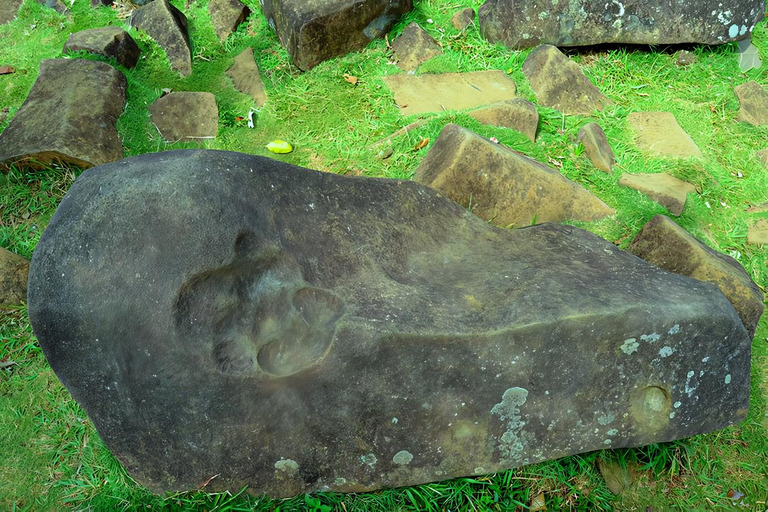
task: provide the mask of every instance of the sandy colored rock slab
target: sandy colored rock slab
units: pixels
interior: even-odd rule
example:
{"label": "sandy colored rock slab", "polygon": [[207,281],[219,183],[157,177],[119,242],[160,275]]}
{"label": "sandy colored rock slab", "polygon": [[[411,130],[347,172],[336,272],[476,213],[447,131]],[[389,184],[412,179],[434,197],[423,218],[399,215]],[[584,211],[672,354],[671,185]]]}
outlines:
{"label": "sandy colored rock slab", "polygon": [[635,141],[639,148],[657,156],[684,158],[694,157],[698,158],[702,157],[701,151],[692,139],[680,126],[672,113],[668,112],[635,112],[628,115],[628,121],[635,134]]}
{"label": "sandy colored rock slab", "polygon": [[412,10],[413,6],[412,0],[265,0],[260,2],[263,14],[297,67],[306,71],[326,60],[363,49],[374,39],[382,37],[387,34],[395,22],[404,14]]}
{"label": "sandy colored rock slab", "polygon": [[22,3],[22,0],[0,0],[0,25],[8,23],[12,21],[16,18],[18,10]]}
{"label": "sandy colored rock slab", "polygon": [[647,0],[640,2],[613,1],[597,2],[582,0],[487,0],[479,9],[480,31],[491,42],[500,42],[513,49],[529,48],[542,44],[552,44],[558,46],[588,46],[609,43],[651,45],[663,45],[689,43],[720,44],[750,37],[756,23],[763,17],[765,3],[761,0],[732,0],[727,3],[698,0],[675,1]]}
{"label": "sandy colored rock slab", "polygon": [[435,189],[450,199],[469,209],[479,217],[501,227],[524,227],[534,222],[560,222],[566,220],[592,221],[614,214],[614,210],[580,185],[567,179],[554,169],[548,167],[533,159],[494,143],[458,125],[448,124],[441,132],[437,140],[417,169],[413,178],[418,182]]}
{"label": "sandy colored rock slab", "polygon": [[763,126],[768,125],[768,91],[762,86],[754,81],[750,81],[735,87],[734,91],[740,103],[740,109],[738,115],[740,121],[749,123],[758,126]]}
{"label": "sandy colored rock slab", "polygon": [[749,403],[751,342],[734,308],[715,286],[662,270],[579,228],[551,223],[507,231],[493,227],[435,191],[414,182],[346,176],[303,169],[268,158],[221,151],[186,150],[141,155],[86,171],[75,181],[37,244],[30,269],[28,316],[50,366],[89,415],[101,439],[134,479],[156,492],[196,489],[207,481],[206,492],[239,491],[247,484],[251,494],[282,497],[317,491],[362,492],[487,473],[605,447],[621,448],[668,441],[714,430],[745,420]]}
{"label": "sandy colored rock slab", "polygon": [[408,71],[416,70],[421,64],[437,56],[442,54],[442,50],[435,40],[423,29],[415,22],[411,22],[395,40],[392,44],[392,48],[398,61],[398,66],[402,69]]}
{"label": "sandy colored rock slab", "polygon": [[733,305],[752,339],[764,309],[763,296],[759,288],[746,272],[740,263],[733,258],[712,249],[664,215],[657,215],[645,225],[632,242],[628,249],[633,254],[665,270],[715,284]]}
{"label": "sandy colored rock slab", "polygon": [[395,101],[399,106],[402,114],[407,115],[430,112],[441,112],[445,110],[457,110],[468,109],[513,99],[516,91],[515,83],[502,71],[497,70],[464,73],[457,73],[414,75],[403,73],[383,77],[384,81],[393,93]]}
{"label": "sandy colored rock slab", "polygon": [[768,219],[758,219],[753,226],[748,227],[748,243],[760,245],[768,245]]}
{"label": "sandy colored rock slab", "polygon": [[171,64],[172,69],[179,72],[183,76],[189,76],[192,72],[191,44],[189,39],[187,18],[182,12],[166,0],[154,0],[134,11],[131,20],[131,26],[145,32],[163,48]]}
{"label": "sandy colored rock slab", "polygon": [[257,107],[260,108],[267,102],[267,96],[262,79],[257,65],[255,61],[253,49],[249,46],[235,58],[232,66],[227,70],[227,74],[233,81],[235,88],[239,91],[252,97]]}
{"label": "sandy colored rock slab", "polygon": [[619,185],[630,187],[643,193],[666,208],[671,213],[678,217],[683,211],[688,194],[696,190],[694,186],[688,183],[678,179],[666,173],[648,174],[634,174],[624,173],[619,180]]}
{"label": "sandy colored rock slab", "polygon": [[539,117],[538,113],[534,104],[526,100],[517,98],[512,100],[497,103],[471,111],[469,115],[482,123],[500,127],[511,128],[524,134],[534,143],[538,125]]}
{"label": "sandy colored rock slab", "polygon": [[218,110],[214,94],[205,92],[175,92],[163,96],[154,102],[149,108],[152,120],[164,139],[169,142],[190,141],[215,138],[218,130]]}
{"label": "sandy colored rock slab", "polygon": [[759,158],[763,165],[763,166],[768,168],[768,148],[760,150],[756,154],[758,158]]}
{"label": "sandy colored rock slab", "polygon": [[33,168],[45,166],[56,160],[79,166],[84,168],[117,160],[123,158],[123,147],[114,124],[124,109],[127,82],[122,73],[105,63],[81,59],[49,59],[41,62],[38,76],[29,94],[4,131],[0,135],[0,167],[12,164]]}
{"label": "sandy colored rock slab", "polygon": [[540,103],[546,106],[557,109],[566,114],[590,114],[595,110],[600,110],[612,103],[590,81],[584,74],[579,66],[560,51],[557,47],[550,45],[541,45],[532,51],[525,60],[523,67],[523,71]]}
{"label": "sandy colored rock slab", "polygon": [[133,38],[121,28],[112,26],[100,28],[88,29],[70,34],[64,46],[64,52],[84,51],[114,59],[121,65],[127,68],[132,68],[136,66],[141,52]]}
{"label": "sandy colored rock slab", "polygon": [[596,123],[588,123],[579,130],[577,138],[583,145],[587,156],[595,167],[607,173],[611,173],[615,160],[614,154],[601,127]]}
{"label": "sandy colored rock slab", "polygon": [[238,0],[210,0],[208,6],[208,10],[211,22],[218,37],[221,41],[225,41],[229,35],[236,31],[237,27],[247,19],[251,12],[247,6]]}
{"label": "sandy colored rock slab", "polygon": [[27,301],[27,284],[29,268],[29,261],[22,257],[4,248],[0,248],[0,306],[17,305]]}
{"label": "sandy colored rock slab", "polygon": [[474,8],[468,7],[459,11],[458,11],[452,16],[451,21],[453,27],[457,30],[463,31],[470,25],[475,21],[475,13]]}

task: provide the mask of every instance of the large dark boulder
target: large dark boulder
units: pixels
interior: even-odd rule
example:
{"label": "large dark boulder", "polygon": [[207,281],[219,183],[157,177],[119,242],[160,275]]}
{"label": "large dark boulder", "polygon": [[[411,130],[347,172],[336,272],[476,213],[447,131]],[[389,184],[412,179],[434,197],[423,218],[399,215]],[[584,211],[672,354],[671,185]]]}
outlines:
{"label": "large dark boulder", "polygon": [[584,451],[666,441],[724,427],[745,417],[749,394],[750,339],[733,307],[714,285],[663,271],[577,227],[547,224],[516,230],[496,229],[432,190],[414,182],[341,176],[303,169],[266,158],[225,152],[187,150],[144,155],[88,170],[71,187],[36,248],[30,269],[29,312],[34,331],[54,371],[89,414],[102,438],[132,476],[155,491],[189,489],[208,482],[207,490],[238,489],[249,483],[251,492],[282,496],[317,490],[356,492],[491,472]]}
{"label": "large dark boulder", "polygon": [[673,1],[573,0],[534,0],[522,2],[517,0],[487,0],[478,10],[481,31],[489,41],[502,43],[511,48],[529,48],[544,44],[559,46],[578,46],[608,43],[640,44],[649,45],[687,43],[721,44],[750,37],[757,22],[763,18],[764,0],[735,0],[725,3],[718,3],[707,0]]}
{"label": "large dark boulder", "polygon": [[123,155],[123,147],[114,124],[124,109],[127,82],[122,73],[105,63],[79,59],[51,59],[41,61],[39,74],[27,98],[0,136],[0,169],[13,164],[34,168],[47,165],[53,161],[59,161],[83,167],[88,167],[121,159]]}
{"label": "large dark boulder", "polygon": [[308,70],[326,60],[362,49],[372,40],[383,36],[401,16],[413,8],[413,0],[262,0],[261,4],[263,13],[282,45],[290,55],[295,65],[303,70]]}

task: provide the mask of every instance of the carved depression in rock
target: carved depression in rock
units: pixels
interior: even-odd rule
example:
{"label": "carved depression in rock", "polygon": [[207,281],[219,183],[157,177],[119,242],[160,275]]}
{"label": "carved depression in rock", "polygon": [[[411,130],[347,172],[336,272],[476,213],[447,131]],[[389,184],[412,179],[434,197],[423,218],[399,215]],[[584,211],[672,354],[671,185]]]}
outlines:
{"label": "carved depression in rock", "polygon": [[745,417],[749,391],[750,340],[731,304],[714,285],[663,271],[585,231],[569,226],[545,224],[517,230],[496,229],[432,190],[412,182],[339,176],[307,170],[260,157],[215,151],[176,151],[136,157],[87,170],[74,184],[38,244],[31,266],[29,310],[34,330],[53,369],[90,416],[103,439],[136,480],[156,491],[196,488],[211,478],[207,490],[238,489],[248,483],[252,492],[281,497],[314,490],[363,491],[485,473],[603,447],[616,448],[668,440],[720,428]]}

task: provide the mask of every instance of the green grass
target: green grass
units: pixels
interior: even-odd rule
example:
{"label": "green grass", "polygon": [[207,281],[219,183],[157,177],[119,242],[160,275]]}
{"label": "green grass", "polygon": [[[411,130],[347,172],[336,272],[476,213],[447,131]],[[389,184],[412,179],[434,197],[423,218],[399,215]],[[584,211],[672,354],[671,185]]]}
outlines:
{"label": "green grass", "polygon": [[[457,123],[545,162],[556,161],[562,174],[582,184],[618,211],[614,217],[593,223],[575,223],[625,248],[646,221],[665,209],[639,193],[617,185],[621,173],[668,172],[697,186],[677,223],[717,250],[735,256],[764,291],[768,286],[768,259],[764,248],[746,243],[746,229],[758,216],[746,211],[749,206],[768,202],[768,175],[754,153],[768,144],[768,129],[737,122],[738,102],[732,88],[751,79],[768,86],[768,31],[763,21],[752,38],[766,64],[762,70],[738,71],[734,45],[695,48],[696,62],[685,69],[674,66],[674,53],[665,48],[581,50],[570,55],[614,104],[593,116],[563,116],[557,111],[539,106],[540,122],[536,144],[513,130],[482,125],[463,112],[402,117],[381,77],[400,71],[390,61],[385,40],[373,42],[363,51],[325,62],[305,74],[295,68],[260,14],[256,0],[246,1],[256,14],[222,45],[216,38],[208,18],[206,1],[172,1],[188,15],[193,48],[193,75],[183,78],[171,71],[163,51],[148,37],[132,32],[144,54],[136,70],[123,70],[128,80],[128,103],[117,125],[127,156],[178,148],[216,148],[258,154],[333,173],[409,179],[447,122]],[[14,363],[0,369],[0,444],[4,461],[0,467],[0,507],[13,508],[271,510],[524,510],[542,492],[549,508],[729,508],[729,489],[742,492],[751,508],[765,508],[768,497],[768,407],[768,321],[762,320],[753,344],[752,397],[747,421],[721,431],[674,442],[633,449],[593,452],[490,475],[357,495],[321,494],[274,501],[241,493],[205,494],[205,490],[157,497],[133,482],[105,447],[80,407],[74,402],[49,368],[31,331],[23,304],[0,313],[0,361]],[[9,118],[0,123],[2,131],[28,95],[42,59],[59,57],[69,32],[110,24],[128,28],[118,9],[88,7],[89,1],[75,1],[70,20],[29,0],[25,0],[17,20],[0,28],[0,63],[16,67],[15,74],[0,76],[0,107],[10,106]],[[513,51],[485,42],[474,25],[462,34],[452,28],[449,17],[462,6],[479,7],[481,0],[445,1],[423,0],[390,33],[390,42],[410,21],[416,21],[443,45],[444,54],[421,67],[421,73],[502,69],[517,83],[519,97],[536,100],[521,70],[527,51]],[[0,177],[0,245],[29,258],[41,233],[79,170],[54,166],[38,173],[16,168]],[[165,143],[151,122],[146,109],[166,88],[178,91],[207,91],[215,93],[221,119],[217,139],[198,143]],[[626,119],[629,113],[650,110],[670,110],[705,154],[700,162],[649,157],[635,148]],[[253,46],[270,100],[255,116],[256,128],[250,129],[237,117],[246,117],[252,102],[234,89],[224,73],[239,52]],[[595,169],[572,141],[581,126],[593,120],[602,125],[619,162],[611,176]],[[601,459],[629,468],[636,481],[617,498],[609,492],[597,468]],[[392,140],[393,156],[382,161],[369,146],[415,120],[427,119],[422,126]],[[272,156],[263,146],[273,139],[289,140],[297,149],[289,155]],[[345,82],[344,73],[360,78],[357,86]],[[414,152],[414,145],[427,137],[428,147]]]}

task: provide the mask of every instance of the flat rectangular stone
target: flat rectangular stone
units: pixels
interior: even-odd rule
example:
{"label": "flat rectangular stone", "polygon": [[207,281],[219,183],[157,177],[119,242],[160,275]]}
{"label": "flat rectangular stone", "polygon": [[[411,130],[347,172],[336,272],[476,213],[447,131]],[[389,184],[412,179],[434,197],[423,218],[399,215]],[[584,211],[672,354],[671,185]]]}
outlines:
{"label": "flat rectangular stone", "polygon": [[498,102],[513,99],[516,93],[516,84],[501,70],[490,70],[477,72],[415,75],[403,74],[392,75],[384,77],[384,81],[394,94],[395,102],[400,106],[402,115],[407,115],[448,110],[463,110],[492,104]]}
{"label": "flat rectangular stone", "polygon": [[675,157],[702,157],[701,151],[691,138],[680,126],[671,112],[638,112],[629,114],[628,120],[636,135],[636,143],[640,148],[658,156]]}

